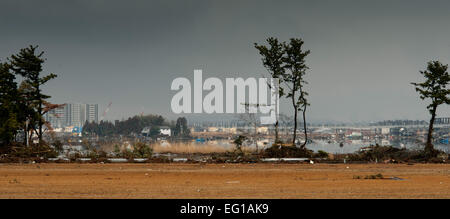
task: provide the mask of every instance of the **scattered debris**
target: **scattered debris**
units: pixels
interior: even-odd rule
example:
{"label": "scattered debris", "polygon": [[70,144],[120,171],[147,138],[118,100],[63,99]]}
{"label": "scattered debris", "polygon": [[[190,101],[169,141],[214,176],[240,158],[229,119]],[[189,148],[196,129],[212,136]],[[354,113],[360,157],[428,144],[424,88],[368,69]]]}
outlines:
{"label": "scattered debris", "polygon": [[394,180],[398,180],[402,181],[405,180],[405,179],[397,177],[391,177],[388,179]]}
{"label": "scattered debris", "polygon": [[186,158],[173,158],[173,162],[185,162],[189,160]]}
{"label": "scattered debris", "polygon": [[107,160],[113,163],[121,163],[128,162],[128,159],[122,158],[110,158]]}
{"label": "scattered debris", "polygon": [[14,184],[19,184],[20,183],[15,177],[14,179],[9,182],[9,183]]}
{"label": "scattered debris", "polygon": [[61,157],[57,158],[48,158],[48,161],[70,161],[70,159],[68,158]]}
{"label": "scattered debris", "polygon": [[140,163],[145,162],[149,159],[146,158],[134,158],[133,161],[136,162]]}
{"label": "scattered debris", "polygon": [[91,161],[91,158],[79,158],[76,160],[84,162],[89,161]]}
{"label": "scattered debris", "polygon": [[355,175],[357,176],[353,176],[353,179],[385,179],[383,175],[380,173],[379,173],[375,175],[367,175],[363,177],[361,176]]}
{"label": "scattered debris", "polygon": [[312,161],[308,158],[265,158],[261,159],[261,161],[266,162],[278,162],[282,161],[287,162],[297,162]]}

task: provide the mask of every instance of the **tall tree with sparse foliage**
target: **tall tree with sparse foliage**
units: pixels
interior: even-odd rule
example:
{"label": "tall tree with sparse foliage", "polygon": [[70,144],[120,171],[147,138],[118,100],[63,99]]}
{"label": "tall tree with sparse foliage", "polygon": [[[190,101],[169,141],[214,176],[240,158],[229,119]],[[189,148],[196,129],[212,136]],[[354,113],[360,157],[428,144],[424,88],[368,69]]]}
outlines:
{"label": "tall tree with sparse foliage", "polygon": [[444,104],[450,104],[450,88],[448,87],[450,84],[450,76],[447,70],[449,65],[444,65],[438,61],[430,61],[427,65],[427,70],[419,72],[425,77],[425,82],[419,83],[412,83],[415,87],[416,91],[419,93],[422,100],[427,99],[431,100],[431,103],[427,107],[431,115],[425,149],[426,152],[433,152],[434,148],[432,142],[432,136],[434,121],[436,117],[436,111],[438,106]]}
{"label": "tall tree with sparse foliage", "polygon": [[[279,80],[279,83],[282,83],[283,77],[285,73],[285,69],[283,66],[284,47],[282,42],[281,44],[276,38],[271,37],[266,40],[269,46],[263,45],[258,45],[256,42],[254,45],[259,52],[262,57],[262,62],[264,66],[267,70],[272,78],[275,78]],[[279,135],[279,123],[278,114],[274,125],[275,127],[275,142],[276,144],[280,142]],[[278,86],[278,97],[282,97],[284,94],[284,90],[282,86]],[[271,84],[268,85],[272,86]]]}
{"label": "tall tree with sparse foliage", "polygon": [[51,97],[42,93],[42,87],[45,83],[54,78],[57,77],[55,74],[49,74],[45,76],[42,76],[43,66],[45,60],[43,57],[44,52],[37,53],[38,46],[31,46],[21,49],[19,53],[10,57],[11,69],[17,74],[23,77],[25,82],[31,86],[31,89],[29,89],[29,93],[25,94],[25,96],[30,97],[29,102],[34,105],[34,109],[36,113],[36,118],[32,121],[36,123],[31,125],[36,125],[38,130],[37,134],[39,139],[39,145],[42,144],[42,139],[43,133],[42,128],[44,124],[43,113],[43,106],[45,100]]}
{"label": "tall tree with sparse foliage", "polygon": [[306,56],[310,54],[310,50],[303,51],[304,40],[296,38],[291,38],[289,43],[284,44],[286,54],[284,58],[284,66],[287,71],[284,75],[284,79],[288,84],[289,91],[287,93],[286,97],[292,99],[292,105],[294,109],[294,125],[293,144],[295,144],[296,137],[297,123],[298,112],[301,111],[303,115],[303,121],[305,138],[305,142],[300,147],[305,148],[307,141],[306,113],[306,109],[309,104],[306,98],[308,94],[305,89],[307,82],[305,79],[306,70],[310,69],[306,65],[305,60]]}
{"label": "tall tree with sparse foliage", "polygon": [[[269,47],[262,45],[255,44],[255,46],[263,57],[262,59],[263,63],[273,78],[279,79],[280,84],[278,92],[280,97],[283,96],[291,100],[294,111],[294,129],[292,143],[295,146],[298,120],[298,112],[303,112],[303,118],[305,141],[300,147],[305,148],[307,142],[306,111],[307,106],[309,106],[307,99],[308,94],[305,89],[307,82],[305,79],[306,70],[310,69],[306,65],[305,60],[306,56],[310,54],[310,50],[303,50],[304,40],[297,38],[291,38],[289,42],[284,42],[280,43],[276,38],[268,38],[267,40]],[[278,119],[277,117],[276,128],[276,139],[278,139]]]}

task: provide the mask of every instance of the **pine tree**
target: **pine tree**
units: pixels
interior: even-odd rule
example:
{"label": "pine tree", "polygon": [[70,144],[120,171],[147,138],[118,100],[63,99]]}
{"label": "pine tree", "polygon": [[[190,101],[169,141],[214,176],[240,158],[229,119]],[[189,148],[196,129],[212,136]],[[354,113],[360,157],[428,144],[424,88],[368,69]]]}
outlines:
{"label": "pine tree", "polygon": [[51,97],[42,93],[42,85],[57,76],[54,74],[50,74],[41,78],[42,70],[42,66],[45,61],[43,57],[44,52],[37,53],[36,48],[37,50],[38,46],[30,46],[20,50],[19,54],[13,55],[9,58],[11,64],[11,68],[15,73],[24,77],[24,81],[31,86],[32,89],[28,89],[28,92],[23,95],[29,98],[28,104],[29,103],[33,104],[33,107],[36,113],[32,126],[37,125],[38,131],[39,145],[42,144],[42,139],[43,133],[42,128],[44,124],[43,115],[43,105],[45,100]]}
{"label": "pine tree", "polygon": [[305,148],[307,141],[306,113],[306,109],[309,104],[306,98],[308,94],[305,90],[305,85],[308,83],[305,80],[305,76],[306,72],[309,68],[306,66],[305,61],[306,56],[310,54],[310,50],[303,51],[302,48],[304,41],[301,39],[292,38],[289,43],[284,44],[286,56],[284,58],[283,62],[285,63],[284,67],[288,70],[284,75],[284,80],[291,85],[287,87],[289,90],[287,93],[286,97],[291,99],[294,110],[294,125],[293,144],[295,144],[296,137],[297,123],[297,114],[300,110],[303,115],[303,121],[305,138],[305,142],[300,147]]}
{"label": "pine tree", "polygon": [[[281,42],[280,44],[276,38],[268,38],[267,40],[269,47],[262,45],[254,44],[262,56],[263,64],[269,72],[273,78],[279,79],[280,84],[285,85],[279,87],[279,97],[284,96],[292,101],[292,105],[294,109],[294,130],[292,144],[295,145],[296,137],[298,112],[301,111],[303,115],[303,123],[304,127],[305,141],[300,147],[305,148],[307,140],[306,113],[306,109],[309,104],[307,100],[308,93],[304,90],[307,83],[305,79],[306,70],[310,69],[305,64],[305,57],[310,54],[310,50],[303,51],[304,40],[296,38],[291,38],[289,42]],[[276,139],[278,139],[278,127],[279,119],[278,117],[275,125],[276,131]]]}
{"label": "pine tree", "polygon": [[[262,57],[262,62],[264,66],[267,70],[272,78],[275,78],[279,80],[279,84],[283,82],[283,76],[285,73],[285,69],[283,66],[284,44],[279,42],[276,38],[271,37],[266,40],[269,46],[254,44],[255,48],[257,49]],[[281,143],[279,136],[279,119],[277,114],[275,125],[274,123],[275,129],[275,144]],[[278,86],[278,97],[282,97],[284,94],[284,90],[282,86]],[[273,86],[270,83],[269,86]]]}
{"label": "pine tree", "polygon": [[450,84],[450,76],[448,70],[448,65],[444,65],[438,61],[432,61],[427,63],[427,70],[419,72],[425,77],[426,81],[421,83],[412,83],[415,87],[416,91],[419,93],[422,100],[426,99],[430,99],[431,103],[427,107],[431,115],[425,150],[428,154],[434,152],[434,148],[432,142],[432,135],[434,123],[436,116],[436,111],[438,106],[444,104],[450,104],[450,88],[448,87]]}
{"label": "pine tree", "polygon": [[19,127],[19,123],[17,115],[17,108],[18,110],[17,101],[18,97],[17,88],[17,84],[15,81],[15,76],[10,70],[11,65],[0,63],[0,142],[2,146],[7,146],[13,141]]}

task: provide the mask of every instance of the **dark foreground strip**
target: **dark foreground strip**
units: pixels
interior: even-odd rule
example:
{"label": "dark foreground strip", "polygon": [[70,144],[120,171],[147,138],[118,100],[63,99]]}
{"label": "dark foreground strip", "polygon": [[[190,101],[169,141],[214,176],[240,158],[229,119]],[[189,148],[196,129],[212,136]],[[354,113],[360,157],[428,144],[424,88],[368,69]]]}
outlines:
{"label": "dark foreground strip", "polygon": [[[242,217],[265,218],[303,218],[307,219],[318,218],[408,218],[418,214],[425,214],[430,218],[441,214],[444,206],[448,206],[448,200],[435,201],[425,200],[418,201],[414,200],[302,200],[240,199],[236,200],[224,199],[217,200],[199,199],[153,200],[47,200],[29,201],[3,200],[1,206],[5,213],[7,209],[18,209],[10,212],[22,216],[27,215],[46,218],[128,218],[158,218],[185,217],[224,217],[231,218]],[[434,206],[431,211],[425,210],[426,206]]]}

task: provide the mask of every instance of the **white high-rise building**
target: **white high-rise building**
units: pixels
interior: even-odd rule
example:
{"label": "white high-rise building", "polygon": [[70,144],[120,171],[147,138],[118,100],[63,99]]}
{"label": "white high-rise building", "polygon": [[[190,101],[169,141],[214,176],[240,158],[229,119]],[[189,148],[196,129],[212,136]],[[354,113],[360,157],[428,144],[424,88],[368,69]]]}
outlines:
{"label": "white high-rise building", "polygon": [[45,115],[45,119],[50,122],[53,128],[63,128],[69,126],[82,127],[86,121],[98,123],[98,104],[92,104],[72,103],[68,103],[63,107],[51,110]]}
{"label": "white high-rise building", "polygon": [[86,120],[89,122],[93,122],[98,123],[98,104],[86,104]]}
{"label": "white high-rise building", "polygon": [[66,116],[67,114],[65,106],[60,108],[57,108],[49,111],[49,112],[45,114],[44,119],[50,123],[53,128],[62,128],[66,126],[67,120]]}
{"label": "white high-rise building", "polygon": [[86,120],[86,105],[84,104],[80,104],[76,103],[78,104],[68,104],[68,105],[70,108],[70,124],[69,122],[68,126],[76,126],[80,127],[83,126]]}

